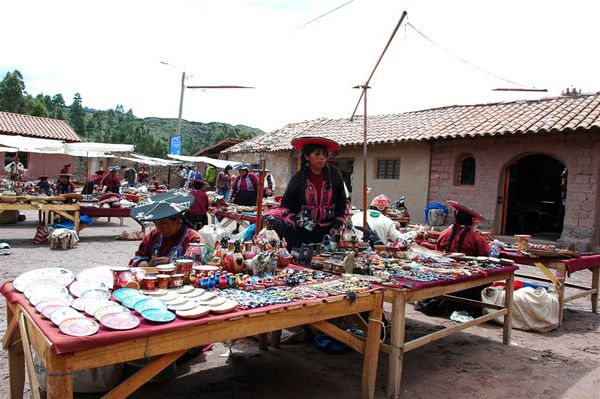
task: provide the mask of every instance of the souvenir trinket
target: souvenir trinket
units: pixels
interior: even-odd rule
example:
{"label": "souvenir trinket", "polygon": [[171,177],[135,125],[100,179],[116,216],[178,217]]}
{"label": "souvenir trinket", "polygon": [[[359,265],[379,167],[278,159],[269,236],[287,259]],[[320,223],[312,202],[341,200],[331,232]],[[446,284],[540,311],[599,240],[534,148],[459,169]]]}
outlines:
{"label": "souvenir trinket", "polygon": [[167,289],[170,287],[171,281],[171,275],[167,274],[159,274],[155,277],[157,277],[157,287],[160,289]]}

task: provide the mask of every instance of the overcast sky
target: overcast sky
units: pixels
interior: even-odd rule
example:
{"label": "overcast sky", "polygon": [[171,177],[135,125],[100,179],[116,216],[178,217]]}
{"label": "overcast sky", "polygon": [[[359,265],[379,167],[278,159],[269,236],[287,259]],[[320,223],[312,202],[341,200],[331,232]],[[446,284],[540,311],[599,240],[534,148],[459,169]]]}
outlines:
{"label": "overcast sky", "polygon": [[[119,103],[139,117],[178,117],[181,71],[188,73],[187,85],[255,85],[255,90],[186,90],[182,118],[191,121],[242,124],[271,131],[291,122],[320,118],[350,118],[360,93],[351,87],[365,82],[404,10],[408,12],[407,21],[439,45],[481,69],[523,86],[549,89],[547,94],[492,92],[495,87],[519,87],[464,63],[419,36],[411,27],[401,27],[372,80],[368,98],[368,114],[388,114],[458,104],[471,104],[560,95],[565,88],[574,86],[586,92],[600,91],[598,18],[600,2],[592,0],[425,1],[356,0],[304,27],[296,28],[349,0],[270,0],[72,1],[11,0],[2,2],[0,78],[16,68],[23,73],[28,93],[63,94],[68,105],[77,91],[81,94],[84,106],[99,109],[113,108]],[[173,67],[159,63],[167,60]]]}

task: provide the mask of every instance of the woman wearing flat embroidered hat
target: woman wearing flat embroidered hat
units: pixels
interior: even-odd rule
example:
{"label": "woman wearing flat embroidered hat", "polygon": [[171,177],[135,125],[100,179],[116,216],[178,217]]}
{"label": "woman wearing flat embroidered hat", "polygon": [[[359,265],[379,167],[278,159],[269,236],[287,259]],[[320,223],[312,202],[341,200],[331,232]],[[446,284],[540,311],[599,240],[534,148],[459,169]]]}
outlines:
{"label": "woman wearing flat embroidered hat", "polygon": [[171,191],[150,197],[146,202],[131,209],[131,217],[140,222],[154,222],[155,227],[142,241],[130,262],[130,266],[146,267],[169,263],[175,259],[181,258],[185,254],[190,243],[203,242],[202,236],[196,231],[186,226],[181,216],[194,203],[194,197],[185,191]]}
{"label": "woman wearing flat embroidered hat", "polygon": [[292,248],[298,247],[305,243],[320,243],[326,234],[334,234],[339,231],[345,222],[348,214],[348,207],[342,178],[338,169],[327,164],[327,160],[330,154],[338,151],[340,146],[337,142],[326,138],[318,137],[303,137],[294,139],[291,143],[293,147],[300,151],[301,168],[290,180],[281,201],[282,215],[287,225],[286,239]]}
{"label": "woman wearing flat embroidered hat", "polygon": [[448,253],[454,252],[463,253],[468,256],[488,256],[490,249],[489,245],[483,237],[472,229],[479,222],[485,220],[484,217],[471,209],[453,200],[446,201],[454,210],[455,222],[440,234],[436,244],[438,250]]}

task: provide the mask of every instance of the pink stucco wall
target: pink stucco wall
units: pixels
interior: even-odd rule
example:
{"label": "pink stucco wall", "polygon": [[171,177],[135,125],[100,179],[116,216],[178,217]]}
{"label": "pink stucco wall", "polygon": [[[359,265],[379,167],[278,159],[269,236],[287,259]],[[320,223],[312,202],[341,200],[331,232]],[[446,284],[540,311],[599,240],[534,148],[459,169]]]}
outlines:
{"label": "pink stucco wall", "polygon": [[[579,249],[586,249],[599,245],[600,200],[599,195],[600,153],[600,131],[536,136],[531,135],[521,136],[484,137],[435,141],[432,146],[431,167],[428,202],[442,202],[448,199],[454,199],[476,209],[488,219],[480,227],[499,234],[502,212],[502,207],[498,202],[498,197],[503,195],[503,181],[505,168],[527,154],[544,154],[554,156],[568,167],[568,180],[564,224],[561,241],[576,244]],[[476,177],[474,186],[456,186],[454,182],[456,170],[455,166],[457,158],[464,153],[471,153],[476,158]]]}
{"label": "pink stucco wall", "polygon": [[[25,177],[28,179],[37,179],[38,176],[45,174],[49,176],[54,181],[65,163],[71,163],[70,173],[76,173],[74,158],[75,158],[69,155],[59,154],[50,154],[28,153],[28,160],[27,171]],[[0,151],[0,159],[4,165],[5,154]],[[7,175],[2,166],[0,171],[0,175],[6,177]]]}

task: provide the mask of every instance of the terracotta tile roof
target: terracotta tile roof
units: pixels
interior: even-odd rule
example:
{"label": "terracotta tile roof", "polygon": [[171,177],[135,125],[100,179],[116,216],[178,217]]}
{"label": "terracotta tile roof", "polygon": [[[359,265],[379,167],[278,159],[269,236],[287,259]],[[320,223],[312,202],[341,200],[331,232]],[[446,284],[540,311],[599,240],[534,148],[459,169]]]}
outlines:
{"label": "terracotta tile roof", "polygon": [[[571,97],[557,97],[538,100],[472,105],[460,105],[396,114],[368,116],[368,144],[429,140],[462,137],[549,133],[567,133],[583,129],[600,128],[600,93]],[[322,135],[337,141],[343,146],[363,144],[363,119],[359,116],[352,122],[348,119],[320,119],[287,125],[281,129],[243,142],[224,151],[228,153],[291,150],[290,140],[295,137]]]}
{"label": "terracotta tile roof", "polygon": [[0,111],[0,134],[9,135],[19,135],[31,137],[62,140],[68,142],[81,142],[80,138],[70,126],[65,121],[61,120],[4,112]]}

